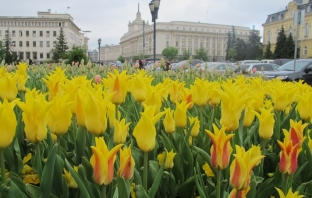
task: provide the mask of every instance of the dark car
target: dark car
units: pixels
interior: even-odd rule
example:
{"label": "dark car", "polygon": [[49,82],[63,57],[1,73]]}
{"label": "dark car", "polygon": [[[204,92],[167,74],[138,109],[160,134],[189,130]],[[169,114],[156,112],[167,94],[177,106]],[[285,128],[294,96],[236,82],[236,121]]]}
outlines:
{"label": "dark car", "polygon": [[274,59],[273,63],[276,64],[280,66],[288,62],[294,60],[292,59]]}
{"label": "dark car", "polygon": [[290,61],[279,67],[277,71],[267,72],[265,74],[268,79],[276,78],[280,78],[283,81],[297,81],[302,80],[306,83],[310,85],[312,85],[312,59],[298,59],[300,60],[296,60],[296,66],[294,66],[295,61]]}

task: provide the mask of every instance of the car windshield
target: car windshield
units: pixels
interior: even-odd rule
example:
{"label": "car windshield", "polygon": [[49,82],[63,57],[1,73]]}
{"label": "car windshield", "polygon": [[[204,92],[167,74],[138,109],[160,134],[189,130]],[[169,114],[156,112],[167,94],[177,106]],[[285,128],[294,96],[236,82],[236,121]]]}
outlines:
{"label": "car windshield", "polygon": [[[279,71],[294,71],[294,61],[289,61],[291,62],[288,62],[278,68]],[[299,71],[303,69],[307,64],[311,63],[311,61],[309,60],[305,61],[296,61],[296,66],[295,71]]]}
{"label": "car windshield", "polygon": [[243,64],[245,65],[241,65],[240,68],[241,70],[245,70],[251,66],[249,65]]}

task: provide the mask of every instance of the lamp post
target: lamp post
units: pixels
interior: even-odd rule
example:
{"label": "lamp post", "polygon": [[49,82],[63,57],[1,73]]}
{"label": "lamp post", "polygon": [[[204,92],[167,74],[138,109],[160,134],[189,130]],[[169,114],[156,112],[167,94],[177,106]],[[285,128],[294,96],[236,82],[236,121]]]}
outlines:
{"label": "lamp post", "polygon": [[98,41],[99,49],[99,63],[101,66],[100,57],[100,49],[101,39],[99,37]]}
{"label": "lamp post", "polygon": [[154,24],[154,64],[156,61],[156,19],[158,19],[158,13],[160,2],[160,0],[152,0],[149,4],[150,9],[152,17],[152,21]]}

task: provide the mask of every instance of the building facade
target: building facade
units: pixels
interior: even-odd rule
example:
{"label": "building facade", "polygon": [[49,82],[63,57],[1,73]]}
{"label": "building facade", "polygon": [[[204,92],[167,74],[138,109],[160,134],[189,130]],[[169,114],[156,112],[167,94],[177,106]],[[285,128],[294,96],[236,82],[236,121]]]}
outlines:
{"label": "building facade", "polygon": [[268,15],[266,21],[263,25],[263,38],[264,50],[266,46],[270,41],[271,46],[271,50],[273,53],[276,45],[277,37],[279,32],[283,27],[287,37],[291,33],[295,41],[296,37],[296,27],[294,23],[294,16],[295,12],[305,10],[304,22],[298,25],[298,48],[300,48],[299,55],[300,58],[305,58],[312,57],[312,35],[311,31],[312,19],[312,1],[308,0],[294,0],[289,2],[285,9],[285,10],[275,13]]}
{"label": "building facade", "polygon": [[97,50],[91,50],[93,51],[88,51],[88,57],[94,62],[98,62],[99,60],[98,54],[99,55]]}
{"label": "building facade", "polygon": [[[162,50],[168,46],[172,46],[178,49],[178,56],[181,56],[185,50],[189,50],[194,56],[197,50],[202,47],[206,50],[210,61],[224,60],[226,55],[227,39],[227,33],[232,30],[232,25],[211,24],[209,23],[193,22],[174,21],[170,22],[156,22],[156,59],[161,57]],[[120,54],[115,56],[110,55],[104,56],[101,51],[101,61],[113,61],[109,59],[104,58],[116,58],[121,55],[127,60],[131,61],[132,57],[141,54],[153,56],[154,51],[154,26],[147,21],[144,27],[144,34],[145,46],[143,49],[143,21],[140,12],[137,12],[136,19],[132,22],[129,21],[128,28],[128,32],[124,34],[120,40]],[[235,26],[236,36],[246,41],[248,40],[250,28],[246,27]],[[116,53],[117,49],[112,51]],[[117,45],[112,47],[117,48]],[[109,49],[112,46],[108,46]]]}
{"label": "building facade", "polygon": [[0,40],[3,40],[7,31],[9,32],[11,38],[12,44],[12,51],[17,54],[19,60],[33,59],[31,60],[36,63],[41,63],[47,60],[52,58],[51,50],[53,49],[60,31],[60,28],[62,28],[64,33],[67,44],[70,50],[74,45],[84,46],[88,49],[88,39],[80,32],[80,28],[75,24],[72,17],[68,14],[57,14],[51,13],[50,9],[46,12],[38,12],[38,16],[34,17],[12,16],[0,16]]}

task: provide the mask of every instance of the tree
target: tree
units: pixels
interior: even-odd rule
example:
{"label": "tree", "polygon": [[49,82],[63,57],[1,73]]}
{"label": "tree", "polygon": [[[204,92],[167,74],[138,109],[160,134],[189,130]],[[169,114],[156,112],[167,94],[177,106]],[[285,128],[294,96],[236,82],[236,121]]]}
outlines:
{"label": "tree", "polygon": [[188,49],[189,50],[184,50],[182,54],[182,60],[188,60],[189,58],[192,54],[190,50]]}
{"label": "tree", "polygon": [[285,58],[287,55],[286,36],[283,26],[280,32],[279,30],[279,32],[277,38],[276,46],[274,52],[274,56],[273,56],[275,59],[280,58]]}
{"label": "tree", "polygon": [[178,49],[174,48],[176,47],[169,46],[167,47],[164,49],[163,48],[162,54],[165,58],[171,61],[171,60],[175,59],[178,53]]}
{"label": "tree", "polygon": [[5,53],[2,43],[2,41],[0,41],[0,64],[5,57]]}
{"label": "tree", "polygon": [[208,61],[209,60],[207,55],[207,51],[202,47],[197,50],[196,51],[196,55],[194,57],[195,59],[199,59],[204,61]]}
{"label": "tree", "polygon": [[234,47],[230,48],[227,54],[228,55],[228,59],[227,60],[233,61],[237,60],[235,59],[236,55],[236,49],[237,48]]}
{"label": "tree", "polygon": [[122,63],[126,62],[125,61],[125,58],[121,55],[120,55],[117,60],[121,62]]}
{"label": "tree", "polygon": [[10,64],[15,61],[17,60],[17,56],[15,52],[15,55],[12,50],[12,43],[10,34],[9,30],[6,30],[5,33],[5,37],[2,44],[4,56],[4,59],[6,64]]}
{"label": "tree", "polygon": [[269,41],[268,44],[266,47],[265,53],[264,54],[264,58],[267,59],[272,59],[273,58],[273,54],[271,50],[271,44]]}
{"label": "tree", "polygon": [[235,46],[236,52],[235,60],[245,60],[246,56],[246,51],[247,49],[245,41],[243,39],[237,38]]}
{"label": "tree", "polygon": [[229,55],[229,53],[230,49],[234,46],[231,46],[232,42],[232,35],[229,31],[227,34],[228,39],[227,42],[226,56],[225,59],[228,60],[232,57]]}
{"label": "tree", "polygon": [[53,49],[52,50],[53,55],[52,58],[54,61],[59,61],[59,59],[63,59],[66,53],[67,48],[68,50],[67,42],[66,42],[64,33],[62,28],[61,26],[59,36],[57,37],[57,41],[55,45],[55,48]]}
{"label": "tree", "polygon": [[257,59],[261,59],[262,57],[263,52],[262,49],[262,43],[260,42],[261,38],[259,35],[259,32],[253,28],[250,32],[249,34],[247,48],[246,59],[254,60]]}
{"label": "tree", "polygon": [[67,59],[66,62],[66,64],[71,64],[73,62],[79,62],[83,60],[84,60],[84,63],[86,63],[88,62],[88,58],[86,54],[87,53],[87,49],[83,46],[76,46],[74,45],[72,49],[66,52],[67,53],[63,55],[63,58]]}
{"label": "tree", "polygon": [[286,40],[286,52],[287,56],[284,57],[286,58],[292,58],[294,57],[295,49],[295,44],[291,33],[290,33]]}

